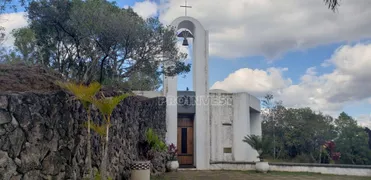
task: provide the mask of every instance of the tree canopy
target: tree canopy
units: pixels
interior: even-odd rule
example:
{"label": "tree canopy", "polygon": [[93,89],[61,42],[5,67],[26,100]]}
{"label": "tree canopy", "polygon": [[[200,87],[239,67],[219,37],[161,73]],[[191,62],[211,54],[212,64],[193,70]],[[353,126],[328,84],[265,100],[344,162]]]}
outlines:
{"label": "tree canopy", "polygon": [[270,106],[263,107],[271,107],[270,111],[266,111],[263,115],[262,130],[263,137],[272,141],[273,146],[269,152],[270,156],[277,161],[283,161],[309,163],[325,163],[323,156],[323,145],[327,142],[332,141],[336,146],[336,151],[340,153],[340,158],[334,163],[371,165],[371,151],[368,147],[368,136],[364,128],[358,125],[355,119],[343,112],[336,118],[316,112],[308,108],[286,108],[280,103],[274,103],[272,95],[267,95],[263,102],[272,102]]}
{"label": "tree canopy", "polygon": [[[145,89],[152,89],[158,86],[159,76],[163,74],[170,75],[175,75],[190,72],[190,65],[184,62],[186,54],[180,53],[176,45],[177,39],[172,28],[161,24],[158,17],[143,19],[130,8],[126,9],[121,9],[114,3],[103,0],[60,0],[56,1],[50,0],[31,1],[28,8],[29,27],[16,30],[12,33],[16,40],[14,52],[17,58],[27,62],[41,64],[56,70],[67,78],[82,82],[90,82],[96,79],[102,83],[109,81],[120,81],[137,80],[143,82],[153,82]],[[166,69],[163,65],[167,64]]]}

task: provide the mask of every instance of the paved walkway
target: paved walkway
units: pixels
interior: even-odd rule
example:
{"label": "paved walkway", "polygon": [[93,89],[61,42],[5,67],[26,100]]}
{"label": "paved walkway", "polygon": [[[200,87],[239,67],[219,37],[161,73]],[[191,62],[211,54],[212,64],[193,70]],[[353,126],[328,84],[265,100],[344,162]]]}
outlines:
{"label": "paved walkway", "polygon": [[330,175],[326,175],[307,173],[301,173],[279,172],[270,172],[266,174],[258,173],[251,171],[179,171],[177,172],[167,173],[163,176],[159,177],[153,177],[152,180],[370,180],[371,177],[338,176]]}

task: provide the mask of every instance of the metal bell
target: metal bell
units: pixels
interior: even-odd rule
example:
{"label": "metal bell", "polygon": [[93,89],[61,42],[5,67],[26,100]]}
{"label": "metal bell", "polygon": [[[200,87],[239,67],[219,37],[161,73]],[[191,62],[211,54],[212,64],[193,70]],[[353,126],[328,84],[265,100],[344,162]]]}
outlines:
{"label": "metal bell", "polygon": [[188,46],[189,45],[188,42],[187,38],[184,38],[183,41],[182,45],[184,46]]}

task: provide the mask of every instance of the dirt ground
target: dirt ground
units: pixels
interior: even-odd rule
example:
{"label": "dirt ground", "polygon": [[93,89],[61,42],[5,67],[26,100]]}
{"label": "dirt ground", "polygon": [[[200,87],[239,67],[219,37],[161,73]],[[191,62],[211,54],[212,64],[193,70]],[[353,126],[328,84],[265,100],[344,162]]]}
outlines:
{"label": "dirt ground", "polygon": [[[62,90],[56,83],[58,81],[65,81],[61,74],[50,69],[43,67],[39,65],[27,65],[20,63],[16,64],[0,64],[0,93],[19,92],[25,92],[44,93],[57,91]],[[98,94],[102,93],[107,97],[115,96],[129,91],[126,89],[120,89],[114,85],[106,85],[101,88],[101,90]]]}
{"label": "dirt ground", "polygon": [[40,66],[30,66],[23,64],[0,64],[0,92],[48,92],[58,90],[61,88],[54,83],[57,81],[62,80],[62,76],[57,73],[47,69]]}

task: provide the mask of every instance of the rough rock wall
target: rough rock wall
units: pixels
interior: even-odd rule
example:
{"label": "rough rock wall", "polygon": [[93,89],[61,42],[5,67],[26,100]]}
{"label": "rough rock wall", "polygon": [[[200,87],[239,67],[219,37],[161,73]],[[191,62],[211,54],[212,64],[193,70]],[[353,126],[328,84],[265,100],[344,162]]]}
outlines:
{"label": "rough rock wall", "polygon": [[[63,179],[81,179],[86,171],[85,167],[86,147],[86,138],[87,130],[82,126],[86,119],[86,112],[79,101],[74,100],[72,96],[61,91],[56,93],[40,94],[28,93],[0,94],[0,180],[6,180],[10,179],[14,180]],[[130,97],[121,102],[115,110],[112,117],[112,125],[110,129],[109,163],[108,170],[111,177],[115,179],[127,179],[130,174],[130,163],[139,159],[139,142],[144,140],[144,131],[151,126],[164,140],[166,131],[166,106],[164,98],[147,99],[142,97]],[[152,162],[153,166],[153,173],[165,172],[165,154],[160,152]],[[93,134],[92,140],[93,152],[93,166],[98,166],[100,162],[100,156],[99,137]],[[101,117],[96,109],[92,109],[93,121],[97,122],[101,121]]]}

